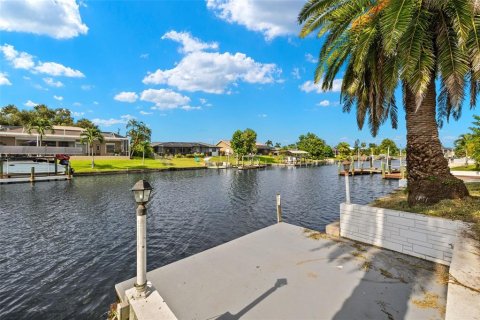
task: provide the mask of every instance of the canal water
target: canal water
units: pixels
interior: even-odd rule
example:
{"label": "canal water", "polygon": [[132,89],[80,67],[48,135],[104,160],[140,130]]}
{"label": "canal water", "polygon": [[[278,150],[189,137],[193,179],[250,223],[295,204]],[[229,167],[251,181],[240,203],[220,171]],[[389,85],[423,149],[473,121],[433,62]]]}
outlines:
{"label": "canal water", "polygon": [[[78,177],[71,181],[30,184],[0,185],[0,314],[2,319],[103,319],[110,303],[115,301],[114,284],[133,277],[136,271],[135,259],[135,204],[130,189],[138,179],[146,178],[155,189],[148,207],[148,258],[148,270],[160,267],[247,234],[276,222],[275,195],[281,193],[284,218],[286,222],[322,231],[325,225],[339,218],[339,205],[344,199],[344,178],[338,176],[336,165],[307,168],[274,168],[244,171],[230,170],[204,170],[87,177]],[[383,180],[380,175],[364,175],[351,178],[352,202],[365,204],[390,192],[398,186],[398,181]]]}

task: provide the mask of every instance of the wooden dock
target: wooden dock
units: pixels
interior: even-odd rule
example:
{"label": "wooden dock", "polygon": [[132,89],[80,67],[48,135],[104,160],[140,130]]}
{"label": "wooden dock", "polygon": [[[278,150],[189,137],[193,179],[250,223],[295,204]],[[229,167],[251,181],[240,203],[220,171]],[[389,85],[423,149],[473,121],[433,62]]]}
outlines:
{"label": "wooden dock", "polygon": [[[373,169],[357,169],[348,172],[349,176],[360,175],[366,175],[377,174],[381,174],[382,172],[382,171],[376,168],[371,168]],[[341,176],[345,176],[345,171],[340,171],[338,174]]]}
{"label": "wooden dock", "polygon": [[258,169],[265,168],[268,166],[266,165],[244,165],[242,166],[238,166],[237,169],[240,170],[247,170]]}

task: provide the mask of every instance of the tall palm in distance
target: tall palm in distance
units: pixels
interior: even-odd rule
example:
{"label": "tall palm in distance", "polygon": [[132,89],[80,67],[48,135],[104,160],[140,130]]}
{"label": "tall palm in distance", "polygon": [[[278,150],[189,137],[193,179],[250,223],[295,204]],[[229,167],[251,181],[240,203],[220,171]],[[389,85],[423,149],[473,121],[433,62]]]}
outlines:
{"label": "tall palm in distance", "polygon": [[49,131],[53,133],[55,132],[55,131],[52,124],[50,120],[42,118],[34,118],[27,122],[26,129],[26,130],[30,135],[35,130],[39,137],[39,145],[36,146],[42,146],[43,144],[43,138],[48,130]]}
{"label": "tall palm in distance", "polygon": [[[404,108],[406,113],[407,141],[408,203],[412,205],[422,203],[431,204],[446,198],[461,198],[469,194],[462,181],[451,175],[438,135],[438,127],[446,119],[460,117],[465,93],[469,88],[470,108],[475,107],[477,95],[480,90],[480,1],[471,0],[308,0],[299,14],[298,20],[302,27],[300,36],[304,37],[314,32],[319,36],[325,35],[325,41],[320,49],[319,60],[313,79],[326,90],[331,88],[334,80],[341,68],[346,68],[340,92],[344,111],[349,112],[356,106],[357,124],[361,130],[366,120],[374,137],[381,126],[389,117],[393,128],[397,128],[397,108],[394,93],[398,85],[402,87]],[[440,85],[440,93],[436,93],[436,79]]]}
{"label": "tall palm in distance", "polygon": [[95,165],[94,160],[94,152],[93,145],[95,141],[99,141],[97,142],[102,143],[104,142],[104,138],[101,132],[98,128],[94,127],[89,127],[84,130],[80,135],[81,139],[80,141],[83,143],[87,143],[90,148],[92,158],[91,167],[93,169]]}

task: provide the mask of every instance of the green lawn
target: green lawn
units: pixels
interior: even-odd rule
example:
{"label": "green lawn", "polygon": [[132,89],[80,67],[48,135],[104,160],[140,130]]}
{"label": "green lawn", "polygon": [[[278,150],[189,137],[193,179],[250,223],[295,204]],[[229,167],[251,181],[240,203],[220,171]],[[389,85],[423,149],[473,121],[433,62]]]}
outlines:
{"label": "green lawn", "polygon": [[194,167],[201,167],[205,165],[202,159],[198,163],[192,158],[175,158],[171,160],[165,160],[145,159],[145,164],[142,164],[142,159],[129,159],[109,160],[95,159],[95,167],[91,169],[91,160],[72,160],[71,163],[72,168],[78,173],[87,172],[115,171],[117,170],[150,169],[172,168],[173,167],[177,168]]}
{"label": "green lawn", "polygon": [[470,197],[463,199],[447,200],[443,200],[436,204],[431,206],[419,205],[410,208],[407,203],[407,195],[405,191],[397,191],[386,197],[375,200],[374,202],[370,204],[371,206],[416,213],[456,220],[460,220],[468,222],[474,223],[473,231],[475,239],[480,240],[480,183],[467,183],[466,185],[470,193]]}
{"label": "green lawn", "polygon": [[477,169],[476,165],[470,165],[468,166],[463,166],[455,167],[451,168],[451,171],[480,171],[479,169]]}

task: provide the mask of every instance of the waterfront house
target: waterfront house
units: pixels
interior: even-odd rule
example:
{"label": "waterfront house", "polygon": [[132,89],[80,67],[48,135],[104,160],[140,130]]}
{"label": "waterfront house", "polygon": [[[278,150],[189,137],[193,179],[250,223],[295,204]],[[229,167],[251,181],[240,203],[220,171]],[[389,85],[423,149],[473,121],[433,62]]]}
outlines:
{"label": "waterfront house", "polygon": [[[232,148],[231,145],[231,141],[229,140],[220,140],[217,144],[216,146],[219,147],[220,154],[225,155],[231,155],[234,153]],[[256,143],[257,154],[263,155],[267,155],[273,152],[275,150],[274,149],[264,144],[258,143]]]}
{"label": "waterfront house", "polygon": [[[42,145],[52,147],[63,147],[82,148],[84,155],[89,155],[90,149],[88,145],[81,142],[81,133],[86,130],[80,127],[68,126],[53,126],[53,131],[48,130],[42,138]],[[7,146],[39,146],[40,142],[40,136],[34,129],[30,134],[23,126],[0,126],[0,145]],[[101,156],[128,155],[129,142],[127,138],[118,134],[110,132],[102,132],[104,139],[103,143],[96,141],[93,144],[93,151],[96,156]]]}
{"label": "waterfront house", "polygon": [[209,144],[200,142],[152,142],[151,145],[153,149],[155,154],[162,156],[173,155],[185,155],[202,154],[206,156],[214,156],[218,155],[220,148],[214,145]]}

